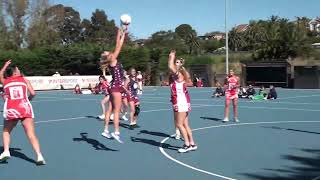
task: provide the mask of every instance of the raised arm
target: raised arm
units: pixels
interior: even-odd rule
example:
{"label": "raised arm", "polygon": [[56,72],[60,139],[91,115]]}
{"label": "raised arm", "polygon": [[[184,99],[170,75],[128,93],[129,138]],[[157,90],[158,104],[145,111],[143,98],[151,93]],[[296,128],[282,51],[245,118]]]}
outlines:
{"label": "raised arm", "polygon": [[118,28],[116,41],[116,45],[113,55],[112,61],[116,60],[118,56],[119,55],[124,42],[127,31],[127,25],[126,28],[124,31],[125,32],[120,32],[122,31]]}
{"label": "raised arm", "polygon": [[176,67],[174,63],[176,51],[175,50],[171,50],[170,54],[169,55],[168,62],[168,66],[169,70],[173,73],[176,73],[177,71]]}
{"label": "raised arm", "polygon": [[4,76],[4,74],[6,70],[11,63],[11,60],[7,60],[9,61],[6,61],[4,65],[0,71],[0,81],[3,85],[5,79]]}

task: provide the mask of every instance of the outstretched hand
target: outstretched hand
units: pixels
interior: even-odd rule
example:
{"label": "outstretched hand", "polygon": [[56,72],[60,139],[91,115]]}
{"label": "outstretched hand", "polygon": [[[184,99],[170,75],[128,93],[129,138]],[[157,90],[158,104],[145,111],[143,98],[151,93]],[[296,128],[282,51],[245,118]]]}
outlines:
{"label": "outstretched hand", "polygon": [[4,67],[8,67],[11,63],[11,59],[10,59],[6,61],[4,65]]}
{"label": "outstretched hand", "polygon": [[169,56],[170,59],[174,59],[176,54],[176,51],[175,50],[171,50]]}

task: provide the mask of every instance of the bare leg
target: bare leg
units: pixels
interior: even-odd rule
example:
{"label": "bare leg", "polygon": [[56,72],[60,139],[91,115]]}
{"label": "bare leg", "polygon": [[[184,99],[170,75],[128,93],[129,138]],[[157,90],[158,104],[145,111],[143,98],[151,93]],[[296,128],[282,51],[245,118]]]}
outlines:
{"label": "bare leg", "polygon": [[184,139],[186,147],[187,146],[191,145],[190,144],[189,138],[187,132],[187,131],[184,125],[185,120],[186,116],[186,112],[175,112],[176,114],[177,119],[176,120],[176,126],[179,128],[180,132],[182,135]]}
{"label": "bare leg", "polygon": [[24,130],[33,148],[35,152],[38,156],[42,154],[41,153],[39,142],[37,137],[35,133],[34,122],[35,121],[31,118],[25,118],[22,122],[22,124],[24,128]]}
{"label": "bare leg", "polygon": [[3,141],[4,151],[9,151],[10,141],[10,136],[11,132],[15,126],[16,126],[18,122],[17,120],[13,121],[12,120],[10,121],[6,120],[4,121],[3,134]]}

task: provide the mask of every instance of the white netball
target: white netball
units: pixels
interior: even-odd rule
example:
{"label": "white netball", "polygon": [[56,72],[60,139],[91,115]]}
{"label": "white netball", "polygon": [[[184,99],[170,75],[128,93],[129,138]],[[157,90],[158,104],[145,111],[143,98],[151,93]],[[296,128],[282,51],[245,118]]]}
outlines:
{"label": "white netball", "polygon": [[121,24],[125,25],[129,25],[131,22],[131,16],[130,16],[127,14],[123,14],[123,16],[122,14],[120,18]]}

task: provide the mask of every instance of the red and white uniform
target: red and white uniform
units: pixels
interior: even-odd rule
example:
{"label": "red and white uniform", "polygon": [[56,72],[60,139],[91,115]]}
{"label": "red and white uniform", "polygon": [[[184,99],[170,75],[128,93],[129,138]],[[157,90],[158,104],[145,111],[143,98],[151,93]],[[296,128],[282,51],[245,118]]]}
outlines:
{"label": "red and white uniform", "polygon": [[22,76],[18,76],[13,77],[10,77],[4,80],[4,91],[6,95],[5,97],[5,101],[3,113],[4,118],[7,120],[21,119],[28,118],[34,118],[34,115],[32,106],[29,100],[28,99],[27,88],[27,84],[25,80]]}
{"label": "red and white uniform", "polygon": [[142,83],[143,78],[141,74],[138,74],[136,77],[138,83]]}
{"label": "red and white uniform", "polygon": [[108,81],[106,80],[107,81],[103,81],[103,82],[99,84],[101,90],[104,95],[107,96],[110,94],[110,89]]}
{"label": "red and white uniform", "polygon": [[170,84],[171,90],[171,101],[173,105],[173,108],[174,112],[187,112],[191,111],[190,98],[190,96],[188,92],[186,87],[187,87],[185,82],[184,81],[180,82],[177,81],[177,77],[175,74],[174,81]]}
{"label": "red and white uniform", "polygon": [[227,100],[231,100],[239,97],[238,96],[237,88],[239,85],[238,78],[235,76],[230,76],[232,77],[227,77],[227,81],[225,95]]}

